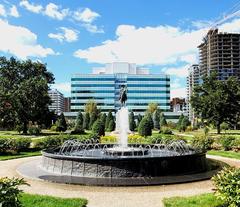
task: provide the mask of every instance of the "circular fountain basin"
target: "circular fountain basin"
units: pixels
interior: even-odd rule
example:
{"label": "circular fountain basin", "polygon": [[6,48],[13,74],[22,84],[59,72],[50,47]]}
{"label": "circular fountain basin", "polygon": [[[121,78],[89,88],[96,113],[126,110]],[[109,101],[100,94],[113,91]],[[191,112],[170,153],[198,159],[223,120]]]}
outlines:
{"label": "circular fountain basin", "polygon": [[147,149],[143,149],[134,147],[111,147],[113,148],[108,148],[105,150],[105,154],[109,155],[118,156],[141,156],[146,155],[148,154],[148,150]]}
{"label": "circular fountain basin", "polygon": [[[162,148],[162,145],[152,145],[154,146],[144,145],[138,146],[133,145],[126,149],[120,148],[116,148],[112,145],[99,145],[75,150],[74,149],[68,148],[61,154],[59,149],[42,151],[43,156],[41,168],[49,174],[40,178],[47,180],[57,182],[93,185],[106,185],[115,186],[122,185],[126,186],[130,185],[152,185],[170,183],[178,183],[183,177],[186,181],[201,180],[198,174],[203,173],[205,177],[209,178],[213,175],[206,174],[209,169],[209,164],[207,161],[205,152],[197,152],[191,149],[184,152],[178,152],[178,150],[169,148]],[[179,181],[174,178],[181,177]]]}

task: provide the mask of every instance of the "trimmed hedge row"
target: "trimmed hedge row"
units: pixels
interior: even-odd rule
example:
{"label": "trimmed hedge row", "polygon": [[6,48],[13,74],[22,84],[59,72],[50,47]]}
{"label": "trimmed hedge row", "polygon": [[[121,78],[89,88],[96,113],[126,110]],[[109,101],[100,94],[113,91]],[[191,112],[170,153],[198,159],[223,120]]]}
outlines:
{"label": "trimmed hedge row", "polygon": [[14,153],[18,153],[23,151],[27,151],[30,147],[31,143],[31,139],[29,138],[1,138],[0,141],[0,156],[1,154]]}

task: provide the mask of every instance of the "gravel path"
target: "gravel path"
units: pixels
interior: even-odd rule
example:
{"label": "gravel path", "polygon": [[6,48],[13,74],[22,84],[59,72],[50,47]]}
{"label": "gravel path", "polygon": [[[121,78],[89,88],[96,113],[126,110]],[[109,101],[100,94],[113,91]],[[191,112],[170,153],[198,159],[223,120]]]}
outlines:
{"label": "gravel path", "polygon": [[[26,179],[31,186],[24,186],[23,189],[26,192],[34,194],[50,195],[68,198],[77,197],[87,198],[89,202],[88,207],[134,207],[138,206],[145,207],[163,207],[162,200],[164,197],[181,196],[187,196],[199,194],[209,192],[211,192],[213,187],[210,180],[197,182],[173,185],[150,186],[140,187],[97,187],[87,186],[73,185],[50,183],[44,181],[32,180]],[[32,157],[28,158],[24,158],[6,161],[0,161],[0,177],[8,176],[9,177],[21,177],[16,173],[16,168],[23,163],[26,162],[41,158],[39,157]],[[219,157],[217,156],[208,156],[208,158],[217,159],[228,163],[234,166],[240,167],[240,160]]]}

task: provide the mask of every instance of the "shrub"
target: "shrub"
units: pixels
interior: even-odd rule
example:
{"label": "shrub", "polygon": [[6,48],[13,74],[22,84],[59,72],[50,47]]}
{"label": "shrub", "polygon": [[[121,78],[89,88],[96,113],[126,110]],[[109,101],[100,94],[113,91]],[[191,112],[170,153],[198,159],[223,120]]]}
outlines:
{"label": "shrub", "polygon": [[67,130],[67,124],[63,113],[62,112],[56,123],[56,131],[63,132]]}
{"label": "shrub", "polygon": [[141,143],[145,140],[144,137],[137,134],[132,134],[128,136],[128,143]]}
{"label": "shrub", "polygon": [[104,136],[105,134],[105,126],[103,124],[100,119],[97,119],[94,123],[92,128],[92,132],[98,135],[99,136]]}
{"label": "shrub", "polygon": [[35,141],[34,147],[38,149],[45,149],[56,148],[62,145],[64,141],[65,140],[61,137],[57,137],[57,136],[55,137],[48,137],[41,139]]}
{"label": "shrub", "polygon": [[160,133],[165,134],[172,135],[173,134],[172,130],[166,127],[163,127],[160,131]]}
{"label": "shrub", "polygon": [[52,131],[56,131],[57,130],[57,126],[55,124],[51,126],[50,130]]}
{"label": "shrub", "polygon": [[100,139],[100,143],[104,144],[105,143],[116,143],[117,141],[117,137],[115,136],[102,136]]}
{"label": "shrub", "polygon": [[235,137],[222,136],[220,139],[220,142],[224,150],[227,151],[232,149],[234,143]]}
{"label": "shrub", "polygon": [[40,127],[36,126],[31,126],[30,128],[29,126],[28,133],[31,135],[38,135],[42,132],[41,131]]}
{"label": "shrub", "polygon": [[151,124],[148,119],[149,118],[144,117],[141,121],[139,125],[138,130],[139,135],[146,137],[146,136],[150,136],[152,135],[152,131]]}
{"label": "shrub", "polygon": [[13,141],[15,145],[16,146],[11,146],[14,148],[16,149],[14,151],[18,152],[27,151],[30,147],[31,143],[31,139],[30,138],[26,138],[22,137],[23,138],[12,139],[15,141]]}
{"label": "shrub", "polygon": [[226,167],[211,179],[213,180],[213,181],[216,187],[216,191],[215,194],[217,197],[219,199],[223,201],[230,207],[239,207],[240,205],[240,169],[237,169],[233,167]]}
{"label": "shrub", "polygon": [[213,144],[214,140],[213,138],[204,136],[197,136],[193,138],[192,142],[192,146],[195,148],[197,148],[203,151],[207,151],[207,150],[211,149],[211,145]]}
{"label": "shrub", "polygon": [[9,179],[11,178],[0,178],[0,206],[5,207],[20,207],[22,206],[19,200],[20,194],[23,191],[19,189],[19,186],[22,185],[28,185],[23,179],[15,178]]}
{"label": "shrub", "polygon": [[5,154],[10,148],[11,143],[11,139],[9,138],[0,138],[0,154]]}
{"label": "shrub", "polygon": [[15,130],[20,134],[22,131],[23,133],[23,128],[24,128],[22,124],[18,124],[17,126],[16,124]]}

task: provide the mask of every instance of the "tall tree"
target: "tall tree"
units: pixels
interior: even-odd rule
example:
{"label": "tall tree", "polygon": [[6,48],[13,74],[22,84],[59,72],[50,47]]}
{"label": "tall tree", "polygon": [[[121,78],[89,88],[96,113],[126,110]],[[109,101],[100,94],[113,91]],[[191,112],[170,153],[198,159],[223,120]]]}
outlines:
{"label": "tall tree", "polygon": [[165,117],[163,113],[161,113],[160,116],[160,127],[166,126],[167,124],[166,118]]}
{"label": "tall tree", "polygon": [[151,125],[147,117],[144,117],[141,121],[139,125],[138,130],[139,135],[147,137],[145,136],[151,136],[152,134],[152,130]]}
{"label": "tall tree", "polygon": [[58,131],[63,132],[67,130],[67,125],[64,114],[62,113],[61,113],[56,123],[56,131]]}
{"label": "tall tree", "polygon": [[91,99],[89,100],[88,101],[85,105],[85,112],[90,114],[90,116],[93,112],[94,113],[98,115],[100,112],[100,111],[97,107],[97,102],[96,104],[95,100]]}
{"label": "tall tree", "polygon": [[140,114],[138,114],[137,119],[137,127],[138,127],[142,119],[142,115]]}
{"label": "tall tree", "polygon": [[129,127],[130,131],[135,131],[136,125],[135,121],[134,114],[132,111],[129,116]]}
{"label": "tall tree", "polygon": [[149,125],[151,128],[152,130],[154,127],[154,122],[153,124],[152,114],[151,113],[147,113],[145,116],[147,119],[149,123]]}
{"label": "tall tree", "polygon": [[109,125],[109,122],[112,120],[114,120],[114,118],[112,114],[112,113],[111,109],[108,113],[105,124],[105,128],[107,129]]}
{"label": "tall tree", "polygon": [[90,124],[90,117],[89,112],[85,112],[84,119],[83,128],[87,130],[91,129],[90,128],[89,126]]}
{"label": "tall tree", "polygon": [[160,114],[159,110],[156,110],[153,114],[153,118],[154,128],[156,129],[160,129]]}
{"label": "tall tree", "polygon": [[83,123],[84,122],[82,113],[80,112],[82,111],[79,111],[77,116],[75,124],[74,133],[79,133],[80,134],[84,132]]}
{"label": "tall tree", "polygon": [[102,113],[100,117],[101,120],[105,127],[106,121],[106,119],[107,117],[105,113]]}
{"label": "tall tree", "polygon": [[147,112],[151,114],[153,114],[158,108],[158,104],[156,103],[149,103],[148,106]]}
{"label": "tall tree", "polygon": [[54,83],[54,79],[53,74],[47,71],[46,65],[39,62],[33,62],[30,60],[23,61],[19,61],[12,57],[9,60],[4,57],[0,57],[0,119],[4,118],[1,113],[8,111],[15,117],[16,121],[23,125],[23,132],[27,133],[28,124],[30,121],[34,123],[44,121],[44,118],[48,112],[49,114],[48,106],[51,102],[50,98],[48,94],[48,84]]}
{"label": "tall tree", "polygon": [[208,76],[204,76],[202,84],[194,88],[193,94],[191,98],[191,104],[196,114],[201,118],[209,123],[214,124],[217,128],[217,133],[220,133],[221,128],[221,124],[224,122],[231,124],[235,124],[240,112],[239,110],[240,106],[240,86],[239,82],[235,77],[231,77],[224,81],[217,80],[217,73],[213,73]]}

